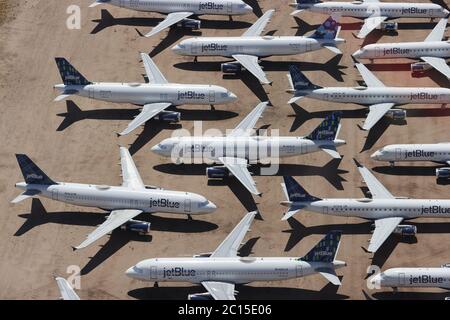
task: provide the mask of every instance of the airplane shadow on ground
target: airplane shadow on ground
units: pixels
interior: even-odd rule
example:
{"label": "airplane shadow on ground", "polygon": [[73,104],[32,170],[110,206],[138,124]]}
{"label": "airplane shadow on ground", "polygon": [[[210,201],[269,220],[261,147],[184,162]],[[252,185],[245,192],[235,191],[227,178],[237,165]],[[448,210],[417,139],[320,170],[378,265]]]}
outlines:
{"label": "airplane shadow on ground", "polygon": [[[45,224],[52,223],[66,225],[86,226],[95,227],[104,222],[106,214],[91,212],[54,212],[48,213],[39,199],[33,199],[32,202],[30,213],[18,215],[26,221],[16,232],[13,236],[21,236],[34,228]],[[142,221],[146,221],[151,223],[151,231],[155,231],[185,233],[195,233],[208,232],[217,229],[217,225],[209,222],[198,220],[191,220],[179,218],[167,218],[154,215],[144,214],[137,218]],[[132,232],[128,232],[117,229],[111,233],[109,241],[99,247],[102,247],[80,272],[85,275],[90,272],[131,241],[151,242],[153,236],[149,235],[142,236]]]}
{"label": "airplane shadow on ground", "polygon": [[450,291],[444,292],[409,292],[401,291],[397,292],[389,291],[383,292],[377,292],[371,295],[375,300],[443,300],[450,295]]}
{"label": "airplane shadow on ground", "polygon": [[[287,117],[295,117],[290,129],[291,132],[295,131],[304,124],[308,120],[317,118],[322,119],[331,113],[340,109],[311,112],[309,112],[297,104],[293,103],[292,107],[295,113],[294,115],[290,115]],[[369,131],[362,149],[360,152],[363,152],[373,147],[373,146],[383,134],[391,124],[400,125],[406,125],[407,121],[394,121],[384,117]],[[450,117],[450,108],[412,108],[406,107],[407,117]],[[348,110],[341,110],[341,118],[346,119],[366,119],[368,112],[368,108],[364,107],[360,109]]]}
{"label": "airplane shadow on ground", "polygon": [[[435,176],[436,169],[446,167],[448,166],[439,164],[435,166],[397,166],[393,167],[389,166],[378,166],[371,169],[379,173],[397,176]],[[442,185],[446,185],[450,184],[450,180],[446,179],[437,179],[437,184]]]}
{"label": "airplane shadow on ground", "polygon": [[[329,283],[320,290],[318,291],[305,289],[282,287],[256,287],[248,285],[237,285],[235,289],[239,292],[236,297],[239,300],[299,300],[303,299],[310,300],[339,300],[348,299],[349,297],[345,295],[337,293],[339,287]],[[202,293],[206,291],[202,286],[191,286],[187,287],[150,287],[135,289],[128,292],[128,295],[133,298],[140,300],[175,300],[184,300],[191,294],[195,294]]]}

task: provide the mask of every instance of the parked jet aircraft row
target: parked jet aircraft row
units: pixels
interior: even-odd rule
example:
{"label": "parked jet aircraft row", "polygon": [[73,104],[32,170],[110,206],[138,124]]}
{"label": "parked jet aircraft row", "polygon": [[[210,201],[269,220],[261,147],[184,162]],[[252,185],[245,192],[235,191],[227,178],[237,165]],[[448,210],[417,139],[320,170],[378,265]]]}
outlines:
{"label": "parked jet aircraft row", "polygon": [[[346,41],[340,38],[339,16],[346,16],[364,19],[364,24],[357,37],[362,38],[379,26],[386,29],[385,21],[394,18],[442,18],[425,41],[401,44],[367,45],[353,54],[354,59],[409,58],[420,59],[425,62],[411,65],[413,70],[433,67],[449,78],[450,71],[444,59],[450,57],[450,44],[443,40],[449,11],[435,4],[401,3],[382,3],[375,0],[356,1],[351,3],[298,0],[293,15],[306,10],[332,15],[310,36],[267,36],[261,35],[275,12],[269,9],[240,37],[199,37],[183,40],[172,48],[173,53],[189,56],[222,56],[232,58],[233,62],[222,64],[223,73],[239,73],[244,67],[263,84],[271,83],[258,63],[260,58],[276,55],[294,55],[326,48],[336,54],[342,54],[337,47]],[[196,255],[191,258],[160,258],[141,261],[126,271],[126,275],[134,279],[153,282],[178,281],[202,284],[207,293],[190,295],[189,299],[235,299],[235,286],[252,282],[289,279],[319,273],[335,286],[342,283],[334,270],[346,266],[345,262],[336,260],[341,238],[340,230],[331,231],[308,253],[300,258],[272,258],[238,257],[238,250],[257,212],[249,212],[214,251]],[[213,213],[218,207],[202,195],[181,191],[172,191],[144,184],[128,150],[121,146],[120,153],[123,182],[121,186],[114,186],[59,182],[52,179],[27,156],[22,154],[16,156],[25,181],[15,185],[24,192],[14,199],[13,204],[38,196],[74,205],[100,208],[110,213],[104,222],[88,235],[74,250],[85,248],[117,228],[145,234],[150,232],[151,223],[135,220],[141,214],[166,213],[181,214],[189,216]],[[318,127],[305,137],[292,136],[274,137],[256,135],[254,128],[269,106],[269,102],[261,102],[228,135],[207,137],[199,136],[169,138],[153,146],[150,150],[179,164],[197,161],[210,165],[206,172],[209,179],[219,179],[234,176],[252,194],[262,196],[248,168],[249,164],[284,157],[290,157],[321,151],[336,159],[342,158],[337,150],[346,141],[339,139],[341,114],[338,110],[328,115]],[[238,97],[228,89],[210,84],[183,84],[169,83],[148,54],[141,53],[148,83],[101,83],[89,81],[64,58],[58,57],[56,61],[63,83],[54,87],[61,93],[54,101],[62,101],[75,95],[109,102],[142,105],[142,111],[119,135],[127,135],[151,119],[170,122],[180,122],[180,113],[166,110],[172,106],[189,104],[214,106],[234,102]],[[375,254],[392,233],[404,236],[416,235],[417,228],[402,221],[417,218],[450,217],[450,200],[412,199],[393,196],[367,168],[354,161],[370,192],[372,198],[350,199],[323,198],[311,195],[292,177],[284,176],[281,186],[287,199],[280,204],[289,208],[281,220],[287,220],[302,210],[344,217],[357,217],[374,221],[374,230],[367,251]],[[361,87],[321,87],[309,81],[296,65],[290,65],[288,77],[292,103],[307,97],[330,102],[362,104],[368,106],[369,112],[362,129],[369,130],[385,115],[395,119],[405,119],[407,112],[393,106],[413,103],[450,104],[450,88],[387,87],[361,63],[354,62],[366,85]],[[200,29],[201,21],[191,18],[204,14],[233,16],[251,13],[252,7],[239,0],[158,0],[97,0],[91,7],[106,3],[134,10],[164,13],[168,17],[145,36],[150,37],[173,25],[194,29]],[[439,268],[404,268],[390,269],[370,279],[372,283],[396,288],[407,286],[432,286],[450,289],[450,269],[447,264]],[[403,161],[431,161],[450,165],[450,143],[389,145],[372,154],[373,159],[392,163]],[[63,299],[80,299],[65,279],[56,278]],[[436,168],[437,178],[450,178],[450,168]]]}

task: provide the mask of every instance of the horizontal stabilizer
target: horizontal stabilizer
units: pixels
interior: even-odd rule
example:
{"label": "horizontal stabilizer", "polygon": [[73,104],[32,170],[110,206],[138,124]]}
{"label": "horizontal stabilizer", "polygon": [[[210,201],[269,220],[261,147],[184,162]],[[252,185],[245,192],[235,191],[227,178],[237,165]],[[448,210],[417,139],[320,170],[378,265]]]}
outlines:
{"label": "horizontal stabilizer", "polygon": [[293,104],[295,103],[303,97],[305,96],[303,95],[301,96],[295,96],[291,98],[288,102],[288,104]]}
{"label": "horizontal stabilizer", "polygon": [[301,209],[305,207],[306,206],[297,205],[295,205],[289,208],[289,209],[282,218],[282,221],[286,221],[287,220],[293,216]]}
{"label": "horizontal stabilizer", "polygon": [[340,280],[336,274],[334,269],[328,268],[319,268],[315,270],[318,272],[324,277],[331,283],[334,285],[339,286],[341,285],[341,281]]}
{"label": "horizontal stabilizer", "polygon": [[322,46],[325,48],[336,54],[342,54],[342,51],[338,48],[334,46],[325,45],[327,46]]}
{"label": "horizontal stabilizer", "polygon": [[331,145],[326,145],[328,146],[321,146],[320,148],[325,152],[330,155],[333,159],[340,159],[342,158],[340,154],[337,152],[336,147]]}
{"label": "horizontal stabilizer", "polygon": [[36,190],[27,190],[20,195],[15,198],[15,199],[10,202],[14,204],[15,204],[19,203],[40,193],[40,191]]}

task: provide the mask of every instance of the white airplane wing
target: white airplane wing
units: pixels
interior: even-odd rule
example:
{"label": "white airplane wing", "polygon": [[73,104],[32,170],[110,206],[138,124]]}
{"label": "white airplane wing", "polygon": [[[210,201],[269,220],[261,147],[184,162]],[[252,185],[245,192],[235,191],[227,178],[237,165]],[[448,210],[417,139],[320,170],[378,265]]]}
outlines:
{"label": "white airplane wing", "polygon": [[446,26],[448,21],[448,18],[444,18],[440,20],[432,31],[427,37],[424,41],[427,42],[441,41],[443,38],[446,30]]}
{"label": "white airplane wing", "polygon": [[361,175],[367,186],[368,187],[373,199],[394,199],[395,197],[380,183],[370,171],[370,170],[365,167],[361,166],[358,166],[358,169]]}
{"label": "white airplane wing", "polygon": [[247,233],[254,218],[257,213],[256,211],[247,213],[220,245],[216,249],[211,255],[210,258],[217,257],[233,257],[237,256],[238,251],[246,234]]}
{"label": "white airplane wing", "polygon": [[149,37],[150,37],[171,26],[194,14],[193,12],[176,12],[168,14],[168,15],[165,20],[164,20],[155,27],[148,33],[144,36]]}
{"label": "white airplane wing", "polygon": [[439,72],[446,76],[448,78],[450,78],[450,68],[447,64],[446,60],[442,58],[434,57],[421,57],[421,59],[429,64],[435,69]]}
{"label": "white airplane wing", "polygon": [[150,83],[155,84],[167,84],[168,82],[167,80],[153,61],[148,54],[144,53],[141,53],[141,57],[143,62],[146,73]]}
{"label": "white airplane wing", "polygon": [[252,130],[255,126],[257,122],[261,117],[262,113],[265,111],[269,104],[268,102],[262,102],[255,107],[246,117],[228,136],[250,136],[252,132]]}
{"label": "white airplane wing", "polygon": [[205,288],[212,296],[215,300],[235,300],[235,285],[231,283],[218,282],[210,281],[204,281],[206,282],[202,282],[202,284]]}
{"label": "white airplane wing", "polygon": [[369,113],[363,125],[363,129],[366,130],[370,130],[395,104],[393,103],[380,103],[382,104],[377,104],[369,106]]}
{"label": "white airplane wing", "polygon": [[403,218],[401,217],[391,217],[387,218],[379,219],[375,221],[375,229],[369,244],[368,251],[373,253],[377,251],[379,248],[386,240],[399,224],[402,222]]}
{"label": "white airplane wing", "polygon": [[248,191],[256,195],[262,194],[256,189],[256,184],[247,168],[248,167],[247,160],[241,158],[225,157],[219,157],[219,161],[223,163],[228,170],[244,185]]}
{"label": "white airplane wing", "polygon": [[80,298],[75,292],[71,286],[66,279],[60,277],[56,277],[55,279],[57,283],[58,287],[60,291],[61,297],[64,300],[80,300]]}
{"label": "white airplane wing", "polygon": [[88,238],[78,246],[73,249],[76,250],[84,248],[88,246],[102,237],[111,232],[125,223],[134,218],[144,211],[139,210],[135,210],[128,209],[124,210],[115,210],[111,212],[106,221],[86,237]]}
{"label": "white airplane wing", "polygon": [[254,75],[261,83],[265,84],[269,84],[272,82],[267,79],[265,72],[262,69],[258,62],[259,58],[260,57],[248,55],[239,54],[237,55],[233,55],[232,57],[237,61],[246,69]]}
{"label": "white airplane wing", "polygon": [[335,146],[331,145],[327,145],[323,146],[320,146],[321,150],[325,152],[330,155],[333,159],[340,159],[342,158],[338,151],[337,151]]}
{"label": "white airplane wing", "polygon": [[364,24],[357,36],[357,38],[363,39],[364,38],[371,32],[378,27],[381,23],[387,19],[387,17],[385,16],[373,16],[369,17],[364,20]]}
{"label": "white airplane wing", "polygon": [[120,148],[121,164],[123,181],[122,186],[134,190],[142,190],[146,188],[142,180],[133,160],[127,148],[122,147]]}
{"label": "white airplane wing", "polygon": [[153,104],[148,104],[144,105],[142,110],[140,114],[131,122],[129,124],[125,130],[122,132],[118,134],[121,136],[126,135],[138,128],[140,126],[144,124],[151,119],[170,106],[171,106],[171,103],[151,103]]}
{"label": "white airplane wing", "polygon": [[385,87],[385,85],[369,70],[367,68],[364,64],[358,63],[355,64],[355,65],[362,77],[364,81],[368,87]]}
{"label": "white airplane wing", "polygon": [[330,282],[334,285],[339,286],[341,285],[341,282],[339,278],[336,274],[335,270],[331,268],[319,268],[315,270],[318,272]]}
{"label": "white airplane wing", "polygon": [[264,30],[266,26],[269,22],[275,11],[276,10],[272,9],[270,10],[269,10],[254,23],[243,35],[243,37],[251,37],[260,36],[261,34]]}

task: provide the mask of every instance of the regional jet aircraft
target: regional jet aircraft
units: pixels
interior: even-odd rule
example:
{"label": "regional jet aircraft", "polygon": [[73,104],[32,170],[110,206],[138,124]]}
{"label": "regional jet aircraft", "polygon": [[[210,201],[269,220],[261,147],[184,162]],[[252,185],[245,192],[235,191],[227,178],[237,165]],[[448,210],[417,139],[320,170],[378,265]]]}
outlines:
{"label": "regional jet aircraft", "polygon": [[197,37],[184,40],[171,49],[176,53],[181,55],[194,56],[196,60],[198,56],[215,56],[232,57],[236,62],[222,64],[222,71],[225,73],[237,73],[241,71],[243,67],[255,76],[262,84],[269,84],[271,83],[267,78],[265,73],[259,64],[259,58],[264,57],[282,55],[294,55],[326,48],[339,55],[341,52],[336,46],[346,41],[337,37],[341,28],[335,19],[329,17],[312,35],[307,37],[293,36],[261,36],[261,34],[271,18],[275,10],[269,10],[240,37]]}
{"label": "regional jet aircraft", "polygon": [[326,14],[338,14],[342,16],[364,19],[364,24],[357,36],[359,38],[364,38],[372,31],[381,25],[385,20],[399,18],[443,18],[449,15],[448,10],[436,4],[428,3],[412,3],[408,2],[384,3],[377,0],[369,0],[346,2],[332,1],[334,2],[323,2],[319,0],[297,0],[297,2],[290,5],[297,9],[291,14],[294,15],[305,10]]}
{"label": "regional jet aircraft", "polygon": [[238,99],[233,93],[222,87],[211,85],[181,84],[169,83],[160,71],[148,54],[141,53],[141,57],[145,68],[149,83],[110,83],[90,82],[82,75],[64,58],[56,58],[56,62],[64,84],[59,84],[54,87],[62,93],[54,101],[61,101],[71,97],[73,95],[77,95],[93,99],[117,103],[128,103],[143,106],[142,112],[136,117],[120,135],[126,135],[153,118],[169,122],[180,122],[180,112],[165,111],[168,107],[186,104],[212,105],[229,103]]}
{"label": "regional jet aircraft", "polygon": [[30,159],[25,155],[20,154],[16,156],[26,182],[17,183],[16,187],[25,191],[11,202],[18,203],[29,198],[40,196],[54,200],[74,205],[99,208],[110,212],[105,222],[90,234],[84,242],[73,250],[84,248],[119,227],[126,230],[146,234],[150,229],[150,223],[132,219],[143,213],[154,213],[158,212],[190,215],[212,213],[217,207],[201,195],[185,192],[171,191],[144,185],[130,154],[128,150],[124,147],[120,148],[123,185],[116,187],[101,185],[56,182],[50,178]]}
{"label": "regional jet aircraft", "polygon": [[262,258],[252,257],[238,257],[238,250],[257,212],[250,212],[245,216],[213,253],[197,255],[191,258],[161,258],[144,260],[127,270],[126,275],[134,279],[157,282],[163,281],[172,282],[189,282],[202,285],[208,292],[201,294],[194,294],[189,296],[189,300],[235,300],[235,284],[245,284],[256,281],[273,281],[297,278],[319,273],[334,285],[341,285],[340,280],[334,270],[346,266],[346,262],[334,260],[338,252],[341,235],[341,231],[331,231],[309,252],[301,258],[278,257],[266,257]]}
{"label": "regional jet aircraft", "polygon": [[404,220],[419,218],[437,218],[450,217],[450,200],[411,199],[407,198],[393,196],[372,174],[368,169],[362,166],[357,167],[364,180],[373,198],[353,199],[322,199],[309,194],[291,177],[284,177],[284,183],[282,187],[288,200],[280,203],[289,208],[282,220],[287,220],[300,210],[310,211],[330,215],[346,217],[358,217],[374,221],[375,227],[368,249],[369,252],[376,252],[392,233],[403,235],[414,235],[417,231],[417,227],[410,225],[399,225]]}
{"label": "regional jet aircraft", "polygon": [[230,134],[223,136],[210,136],[176,137],[167,139],[150,149],[154,152],[165,157],[171,157],[175,163],[197,163],[196,160],[209,164],[219,163],[223,166],[207,168],[207,176],[212,179],[224,178],[234,175],[252,194],[261,195],[248,169],[249,164],[269,159],[294,156],[321,151],[328,153],[332,157],[338,159],[342,158],[335,148],[345,144],[344,140],[337,139],[340,129],[340,113],[334,113],[330,115],[309,135],[305,137],[284,137],[254,136],[254,127],[268,105],[267,101],[258,105]]}
{"label": "regional jet aircraft", "polygon": [[450,79],[450,69],[445,59],[450,57],[450,41],[443,41],[444,36],[448,19],[446,18],[440,20],[433,30],[424,41],[420,42],[390,43],[381,43],[369,44],[358,50],[352,56],[357,59],[369,59],[372,61],[375,59],[382,59],[405,58],[420,59],[424,61],[412,64],[411,71],[415,74],[425,71],[431,67],[435,68],[439,72]]}
{"label": "regional jet aircraft", "polygon": [[443,107],[450,102],[450,89],[438,87],[437,88],[425,87],[387,87],[371,72],[362,64],[358,63],[354,66],[356,66],[367,86],[355,87],[321,87],[312,83],[300,70],[296,65],[290,66],[290,74],[287,75],[292,89],[286,91],[295,94],[287,103],[294,103],[303,97],[332,102],[347,103],[352,103],[369,106],[369,113],[363,125],[362,129],[369,130],[385,115],[396,120],[404,120],[406,117],[406,110],[400,109],[392,109],[395,105],[412,104],[439,104]]}
{"label": "regional jet aircraft", "polygon": [[243,15],[253,12],[252,7],[239,0],[160,0],[156,1],[152,0],[97,0],[89,6],[94,7],[98,5],[106,3],[117,6],[138,11],[156,12],[161,13],[168,14],[165,20],[152,29],[145,37],[149,37],[154,35],[171,26],[176,24],[181,27],[193,30],[198,30],[201,26],[201,20],[189,19],[189,17],[201,15],[205,14],[210,15],[223,15],[230,16],[230,20],[233,15]]}

